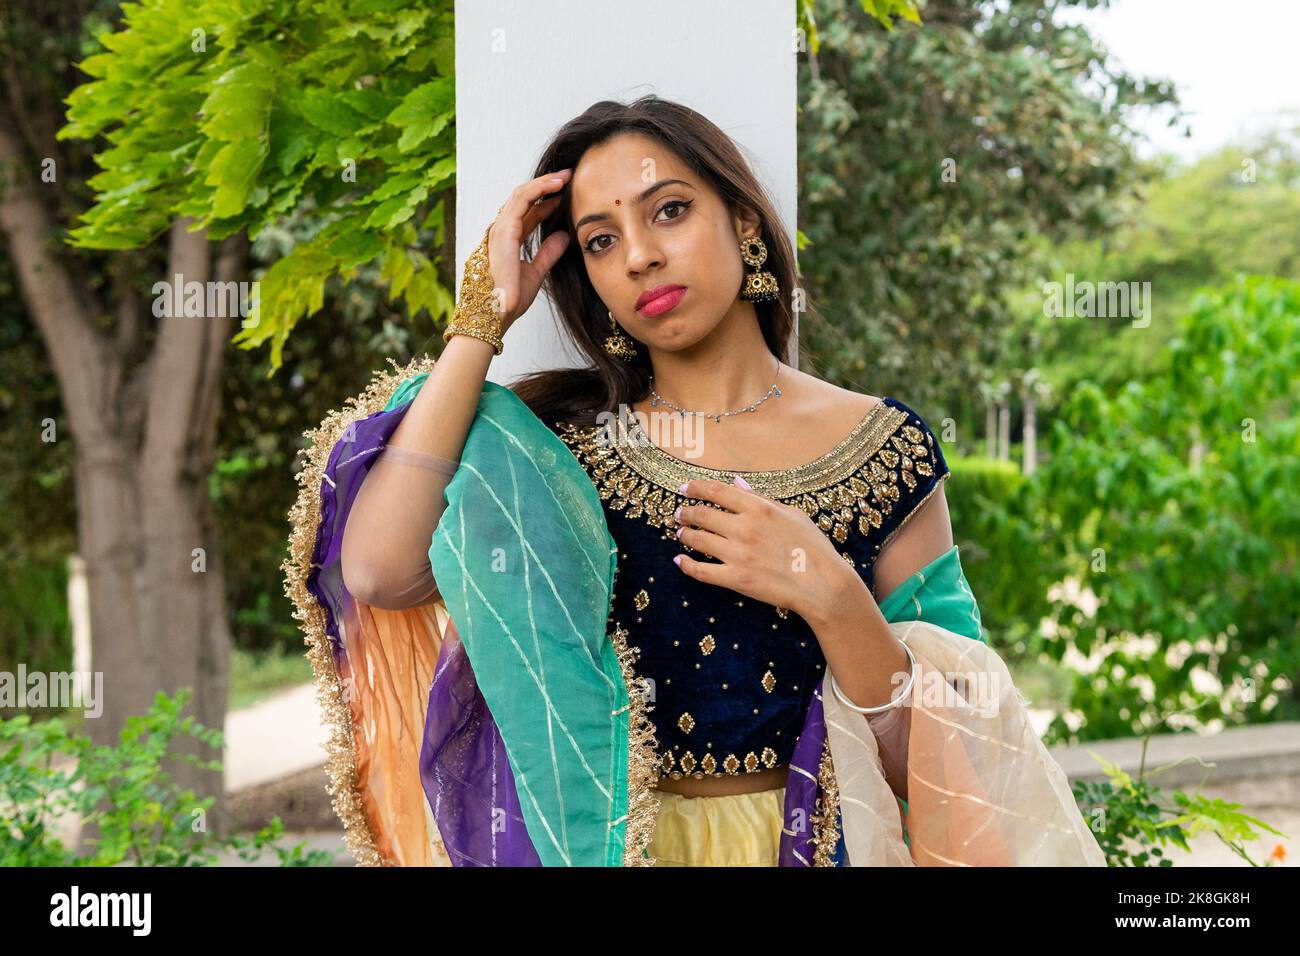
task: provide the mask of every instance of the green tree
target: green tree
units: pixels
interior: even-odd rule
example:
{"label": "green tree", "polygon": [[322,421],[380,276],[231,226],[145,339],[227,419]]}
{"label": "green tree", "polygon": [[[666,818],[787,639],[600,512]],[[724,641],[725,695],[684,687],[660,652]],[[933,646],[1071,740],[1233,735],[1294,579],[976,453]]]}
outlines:
{"label": "green tree", "polygon": [[[216,528],[231,528],[241,546],[229,552],[236,631],[253,647],[301,637],[277,633],[273,621],[289,622],[287,604],[276,586],[293,484],[264,477],[289,473],[304,430],[386,355],[404,357],[426,341],[410,328],[402,299],[390,306],[377,292],[381,259],[343,276],[322,271],[312,293],[325,305],[324,320],[297,341],[282,378],[270,384],[268,350],[233,352],[225,347],[239,325],[228,315],[158,317],[150,307],[157,279],[247,279],[244,233],[222,231],[220,245],[176,206],[177,187],[195,175],[191,152],[206,132],[230,137],[249,104],[227,89],[200,115],[215,91],[193,95],[220,48],[216,35],[237,46],[247,30],[253,57],[304,53],[287,35],[286,3],[269,3],[257,14],[241,3],[156,3],[120,5],[112,0],[71,0],[62,4],[0,7],[0,60],[31,66],[0,73],[0,291],[11,290],[0,311],[7,370],[0,400],[7,414],[0,444],[20,466],[0,479],[7,533],[0,568],[23,567],[23,601],[8,600],[0,617],[10,641],[3,650],[33,664],[66,655],[66,618],[50,611],[63,585],[63,558],[74,546],[89,560],[94,667],[106,675],[106,711],[90,729],[100,744],[109,744],[128,715],[141,711],[160,688],[194,687],[197,717],[210,727],[224,724],[230,626],[224,602],[227,553]],[[355,20],[334,23],[333,48],[300,68],[354,56],[390,76],[383,51],[414,44],[431,82],[451,43],[449,18],[411,40],[409,27],[437,13],[423,4],[414,14],[391,4],[351,6]],[[321,185],[293,211],[260,221],[253,247],[271,262],[322,238],[334,218]],[[65,121],[63,102],[85,78],[77,63],[105,74],[87,110],[105,124],[102,137],[57,136]],[[70,245],[58,242],[82,212],[141,231],[126,242]],[[344,140],[326,102],[320,120],[332,133],[303,132],[296,117],[276,129],[299,145],[328,138],[336,150]],[[310,113],[322,104],[326,87],[315,83],[315,92],[298,90]],[[176,776],[198,790],[209,783],[182,766]],[[41,442],[41,422],[54,418],[59,441]],[[418,247],[446,254],[430,230]],[[406,277],[404,265],[396,273],[424,290],[431,276]],[[207,559],[203,574],[193,571],[196,546]],[[299,4],[302,23],[313,17],[314,5]],[[269,38],[256,49],[257,23]],[[148,152],[149,141],[176,147]],[[315,160],[299,156],[299,173]]]}
{"label": "green tree", "polygon": [[1037,477],[1043,542],[1053,542],[1079,595],[1064,592],[1052,613],[1058,637],[1046,646],[1061,661],[1074,651],[1092,663],[1076,676],[1072,718],[1058,717],[1051,732],[1093,739],[1138,733],[1166,724],[1177,729],[1300,717],[1300,645],[1296,634],[1295,595],[1300,592],[1300,378],[1300,283],[1267,277],[1239,277],[1221,289],[1198,298],[1148,381],[1130,383],[1110,396],[1092,384],[1081,384],[1062,408],[1051,435],[1051,457]]}
{"label": "green tree", "polygon": [[108,138],[113,147],[96,155],[103,171],[91,181],[97,200],[71,234],[73,242],[86,248],[129,249],[146,245],[169,228],[177,216],[190,217],[216,240],[246,232],[251,240],[292,213],[307,212],[309,235],[261,275],[260,304],[234,339],[247,347],[270,344],[273,369],[280,366],[283,346],[297,320],[322,308],[325,282],[333,276],[353,277],[361,266],[377,261],[392,296],[403,296],[412,316],[425,309],[434,320],[449,314],[454,302],[427,250],[443,248],[447,195],[454,176],[454,53],[450,2],[414,3],[409,0],[262,0],[250,4],[222,0],[150,0],[124,6],[125,28],[100,37],[107,49],[85,59],[80,66],[92,79],[72,92],[63,138]]}
{"label": "green tree", "polygon": [[1097,2],[933,0],[920,6],[924,30],[905,23],[886,33],[848,0],[818,2],[820,48],[800,66],[804,92],[800,115],[801,227],[809,242],[800,265],[826,322],[800,329],[826,377],[880,394],[894,394],[936,418],[954,416],[969,450],[981,412],[973,399],[982,380],[1001,369],[1010,310],[1008,296],[1028,278],[1028,244],[1037,236],[1109,231],[1140,178],[1128,118],[1134,109],[1172,102],[1171,85],[1134,77],[1117,68],[1084,27],[1061,25],[1061,12],[1069,6],[1097,7]]}
{"label": "green tree", "polygon": [[[62,99],[77,81],[76,63],[90,30],[108,31],[117,7],[106,0],[71,0],[65,4],[0,6],[0,59],[7,67],[0,75],[0,225],[10,273],[44,348],[59,391],[50,442],[37,421],[16,423],[27,441],[24,459],[57,481],[61,464],[71,463],[79,549],[87,563],[95,670],[104,674],[105,709],[90,730],[100,743],[109,743],[131,713],[142,711],[157,690],[195,687],[195,707],[205,724],[220,726],[224,719],[227,631],[219,547],[204,478],[212,461],[218,390],[230,318],[199,321],[183,316],[153,321],[145,276],[235,279],[244,272],[244,240],[232,236],[218,248],[178,217],[163,231],[167,240],[130,251],[71,250],[58,241],[66,225],[86,203],[85,181],[92,163],[90,144],[60,143],[55,137],[64,120]],[[197,789],[207,782],[183,766],[177,778]],[[196,555],[204,555],[203,573],[195,573]],[[58,448],[71,442],[72,455]]]}
{"label": "green tree", "polygon": [[[1013,337],[1034,347],[1012,355],[1011,362],[1038,361],[1057,394],[1069,394],[1078,382],[1090,381],[1109,391],[1146,376],[1157,363],[1160,352],[1179,331],[1179,321],[1203,287],[1222,285],[1238,272],[1296,278],[1300,273],[1300,144],[1300,126],[1291,125],[1263,134],[1251,142],[1225,147],[1186,165],[1165,156],[1156,162],[1159,174],[1130,206],[1119,229],[1096,236],[1057,244],[1045,242],[1033,255],[1038,269],[1035,283],[1015,298]],[[1078,281],[1151,283],[1151,326],[1135,329],[1128,318],[1048,317],[1043,314],[1043,281],[1062,281],[1068,272]]]}

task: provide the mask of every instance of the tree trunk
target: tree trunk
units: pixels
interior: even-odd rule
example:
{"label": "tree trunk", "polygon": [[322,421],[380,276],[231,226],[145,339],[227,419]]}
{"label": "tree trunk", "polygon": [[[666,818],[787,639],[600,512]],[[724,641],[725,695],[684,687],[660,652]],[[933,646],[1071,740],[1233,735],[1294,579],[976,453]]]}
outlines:
{"label": "tree trunk", "polygon": [[[229,641],[217,528],[206,488],[213,460],[224,350],[233,326],[232,316],[160,318],[152,352],[136,362],[141,331],[140,302],[125,299],[116,341],[101,331],[100,308],[57,244],[58,227],[21,166],[22,153],[16,136],[0,117],[0,232],[6,239],[27,308],[40,329],[57,376],[74,446],[79,548],[86,562],[90,609],[93,670],[103,673],[103,713],[90,723],[89,735],[98,744],[115,744],[127,718],[147,711],[157,692],[192,687],[194,696],[185,712],[207,728],[223,730],[226,713]],[[210,278],[211,256],[205,233],[188,233],[188,222],[179,222],[172,228],[167,275],[203,282]],[[176,761],[166,768],[180,786],[217,798],[203,827],[222,833],[212,814],[223,809],[222,774]],[[241,238],[224,243],[217,270],[219,282],[242,278],[247,246]],[[223,755],[189,737],[177,737],[175,751],[217,761]]]}
{"label": "tree trunk", "polygon": [[[156,687],[171,693],[182,687],[193,688],[193,714],[208,728],[223,729],[226,712],[230,637],[224,609],[224,586],[217,527],[206,484],[214,463],[218,402],[225,347],[231,336],[233,317],[229,316],[163,317],[149,369],[143,448],[139,458],[140,536],[144,564],[139,575],[142,646],[160,653]],[[185,221],[172,228],[168,274],[205,283],[210,279],[208,245],[204,233],[189,233]],[[186,786],[217,797],[213,810],[223,810],[221,773],[185,770]],[[227,239],[217,269],[216,281],[234,281],[243,265],[242,242]],[[223,756],[191,740],[176,749],[210,760]]]}

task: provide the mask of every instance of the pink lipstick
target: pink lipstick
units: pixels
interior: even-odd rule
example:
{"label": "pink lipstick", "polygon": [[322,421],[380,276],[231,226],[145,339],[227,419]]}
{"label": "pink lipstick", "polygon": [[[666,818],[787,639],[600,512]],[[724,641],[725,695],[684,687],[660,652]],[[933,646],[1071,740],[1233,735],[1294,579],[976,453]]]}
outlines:
{"label": "pink lipstick", "polygon": [[638,298],[636,309],[642,316],[655,317],[665,314],[677,306],[685,295],[686,288],[678,285],[662,285],[648,291]]}

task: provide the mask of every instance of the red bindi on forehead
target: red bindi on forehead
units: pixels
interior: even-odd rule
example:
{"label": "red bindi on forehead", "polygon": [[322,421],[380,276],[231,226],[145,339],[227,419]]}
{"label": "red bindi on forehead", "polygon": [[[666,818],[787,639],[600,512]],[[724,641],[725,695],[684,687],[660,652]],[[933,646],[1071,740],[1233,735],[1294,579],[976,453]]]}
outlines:
{"label": "red bindi on forehead", "polygon": [[616,198],[615,201],[615,205],[621,205],[621,199]]}

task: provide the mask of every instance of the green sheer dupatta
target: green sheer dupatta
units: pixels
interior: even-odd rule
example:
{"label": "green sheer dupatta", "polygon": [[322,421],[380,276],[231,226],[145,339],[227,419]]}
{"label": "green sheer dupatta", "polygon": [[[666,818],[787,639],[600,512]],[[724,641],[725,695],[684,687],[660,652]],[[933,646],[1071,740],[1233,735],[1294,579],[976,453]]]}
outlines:
{"label": "green sheer dupatta", "polygon": [[921,620],[975,640],[985,641],[977,602],[961,568],[958,549],[955,546],[915,573],[891,592],[879,606],[883,616],[891,623]]}
{"label": "green sheer dupatta", "polygon": [[446,490],[447,503],[429,550],[433,573],[507,752],[528,834],[544,866],[643,864],[658,808],[651,789],[654,767],[653,730],[645,716],[644,695],[633,673],[622,631],[607,632],[618,555],[594,484],[564,444],[510,390],[489,381],[484,386],[458,470]]}

